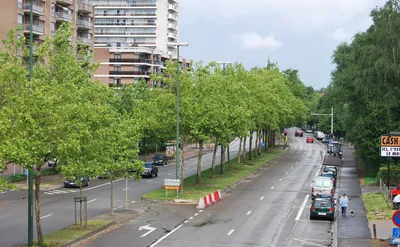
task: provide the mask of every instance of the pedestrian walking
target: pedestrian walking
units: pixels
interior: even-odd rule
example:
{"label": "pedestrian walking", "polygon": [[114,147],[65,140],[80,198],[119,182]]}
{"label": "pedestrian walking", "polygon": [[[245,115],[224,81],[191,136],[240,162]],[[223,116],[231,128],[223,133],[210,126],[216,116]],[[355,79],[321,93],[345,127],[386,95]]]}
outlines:
{"label": "pedestrian walking", "polygon": [[348,206],[348,198],[345,193],[344,193],[342,197],[340,199],[340,204],[342,212],[342,215],[346,215],[346,210]]}

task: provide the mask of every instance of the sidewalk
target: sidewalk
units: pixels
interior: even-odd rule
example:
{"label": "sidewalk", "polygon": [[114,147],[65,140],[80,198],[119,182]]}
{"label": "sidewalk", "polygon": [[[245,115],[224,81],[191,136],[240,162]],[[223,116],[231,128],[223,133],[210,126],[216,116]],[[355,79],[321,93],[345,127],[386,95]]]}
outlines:
{"label": "sidewalk", "polygon": [[[368,221],[366,217],[366,213],[363,202],[361,198],[362,193],[358,177],[356,170],[356,166],[352,148],[346,146],[344,147],[343,164],[340,178],[339,191],[339,197],[344,193],[346,193],[349,199],[349,206],[347,210],[347,216],[342,216],[339,212],[337,219],[337,246],[354,247],[372,247],[371,240],[371,232],[368,226]],[[349,215],[352,209],[354,212],[354,216]]]}

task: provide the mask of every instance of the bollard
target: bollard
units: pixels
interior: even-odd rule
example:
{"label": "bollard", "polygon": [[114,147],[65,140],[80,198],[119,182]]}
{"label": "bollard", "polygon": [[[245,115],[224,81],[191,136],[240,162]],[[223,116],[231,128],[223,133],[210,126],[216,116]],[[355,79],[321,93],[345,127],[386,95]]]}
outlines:
{"label": "bollard", "polygon": [[331,238],[331,240],[335,239],[333,237],[333,233],[335,232],[332,231],[330,232]]}
{"label": "bollard", "polygon": [[373,231],[374,239],[376,239],[377,235],[376,228],[376,224],[373,224]]}

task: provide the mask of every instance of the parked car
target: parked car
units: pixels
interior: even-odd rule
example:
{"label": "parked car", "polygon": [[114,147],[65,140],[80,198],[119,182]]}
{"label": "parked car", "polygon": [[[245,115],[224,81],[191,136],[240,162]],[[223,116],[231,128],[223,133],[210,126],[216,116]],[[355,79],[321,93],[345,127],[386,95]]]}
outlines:
{"label": "parked car", "polygon": [[49,167],[56,167],[56,165],[58,162],[58,160],[56,159],[52,159],[47,162],[47,163]]}
{"label": "parked car", "polygon": [[314,180],[311,186],[311,190],[312,194],[311,196],[313,200],[317,194],[322,194],[334,196],[334,191],[335,185],[334,187],[334,182],[331,177],[319,176],[317,176]]}
{"label": "parked car", "polygon": [[144,170],[145,168],[144,172],[141,173],[141,176],[153,177],[157,177],[158,175],[158,168],[154,163],[150,162],[145,162],[144,165]]}
{"label": "parked car", "polygon": [[153,159],[153,163],[157,165],[159,165],[166,166],[168,163],[168,158],[164,155],[160,154],[156,154],[152,159]]}
{"label": "parked car", "polygon": [[295,133],[295,137],[303,137],[303,132],[301,131],[296,131]]}
{"label": "parked car", "polygon": [[312,203],[310,211],[310,220],[312,220],[318,218],[323,218],[328,219],[332,221],[334,220],[335,210],[335,206],[333,201],[329,199],[323,198],[316,198]]}
{"label": "parked car", "polygon": [[314,138],[312,137],[307,137],[306,139],[306,143],[314,143]]}
{"label": "parked car", "polygon": [[333,202],[335,202],[334,196],[332,195],[320,194],[316,194],[314,198],[314,200],[320,198],[320,199],[324,199],[331,200]]}
{"label": "parked car", "polygon": [[322,169],[322,171],[327,172],[332,172],[335,176],[336,178],[337,176],[337,171],[338,171],[337,167],[333,166],[324,166]]}
{"label": "parked car", "polygon": [[308,129],[307,128],[306,133],[313,133],[313,130],[312,129]]}
{"label": "parked car", "polygon": [[77,181],[79,178],[71,179],[67,178],[64,182],[64,187],[66,188],[75,187],[79,188],[82,184],[82,188],[83,187],[89,186],[90,181],[89,183],[90,178],[87,176],[84,176],[80,177],[81,184],[79,184]]}

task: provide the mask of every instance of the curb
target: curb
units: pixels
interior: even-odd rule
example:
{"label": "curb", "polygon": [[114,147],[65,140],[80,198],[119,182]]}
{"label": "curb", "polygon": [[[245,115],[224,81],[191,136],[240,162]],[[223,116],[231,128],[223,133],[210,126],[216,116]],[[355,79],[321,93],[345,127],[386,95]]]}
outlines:
{"label": "curb", "polygon": [[197,205],[198,203],[199,202],[191,199],[185,200],[187,199],[181,199],[167,200],[155,199],[147,198],[142,196],[141,195],[140,200],[152,203],[156,203],[171,204],[178,204],[183,205],[181,204],[188,205]]}
{"label": "curb", "polygon": [[131,220],[142,215],[147,211],[143,210],[139,212],[118,222],[116,221],[111,222],[108,224],[98,229],[76,239],[70,242],[61,245],[61,247],[77,247],[82,245],[91,240],[95,239],[101,235],[107,233],[120,227],[124,225],[130,221]]}
{"label": "curb", "polygon": [[221,190],[221,199],[223,199],[229,191],[233,189],[242,183],[247,179],[253,176],[259,172],[265,167],[272,163],[276,161],[289,150],[290,150],[290,146],[288,146],[285,150],[276,157],[269,161],[265,164],[261,166],[251,173],[241,179],[233,184]]}

